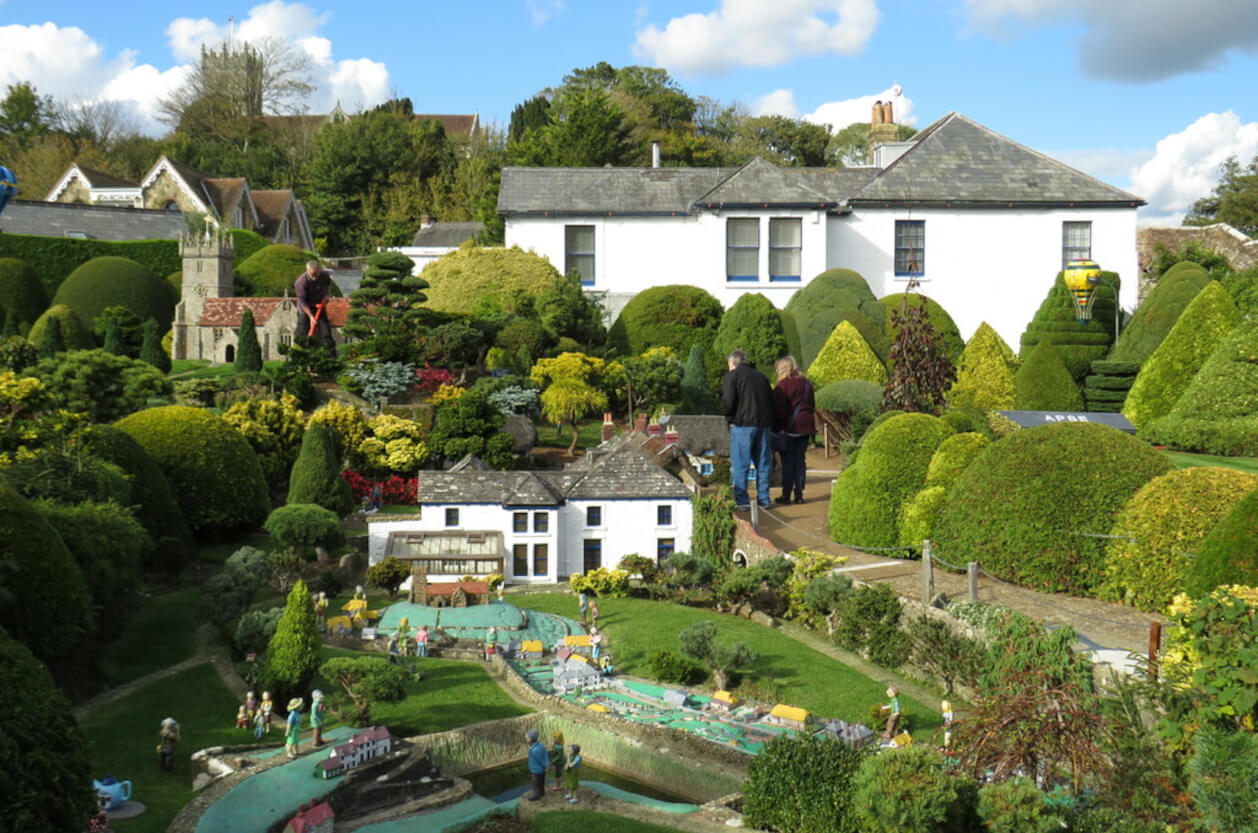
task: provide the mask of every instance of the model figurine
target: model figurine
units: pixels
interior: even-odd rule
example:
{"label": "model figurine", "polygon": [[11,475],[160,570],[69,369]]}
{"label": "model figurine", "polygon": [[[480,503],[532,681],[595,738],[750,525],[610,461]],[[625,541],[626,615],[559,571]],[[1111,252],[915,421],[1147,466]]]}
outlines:
{"label": "model figurine", "polygon": [[180,739],[180,733],[179,724],[171,717],[167,717],[161,722],[159,732],[159,744],[157,748],[159,756],[159,767],[163,772],[174,773],[174,757],[177,744]]}
{"label": "model figurine", "polygon": [[304,704],[303,698],[295,697],[290,700],[287,705],[288,716],[286,723],[285,749],[287,757],[292,758],[297,756],[300,733],[301,709]]}
{"label": "model figurine", "polygon": [[310,723],[313,730],[313,745],[317,747],[323,745],[322,729],[327,708],[324,702],[324,693],[316,688],[311,695]]}

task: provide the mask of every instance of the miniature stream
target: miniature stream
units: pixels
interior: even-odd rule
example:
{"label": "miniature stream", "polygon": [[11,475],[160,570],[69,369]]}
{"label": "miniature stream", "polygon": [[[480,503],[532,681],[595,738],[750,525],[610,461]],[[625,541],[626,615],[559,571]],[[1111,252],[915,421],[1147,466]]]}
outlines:
{"label": "miniature stream", "polygon": [[[530,778],[525,765],[522,761],[466,775],[476,793],[497,803],[519,798],[530,789]],[[678,805],[694,806],[688,798],[664,790],[646,783],[605,770],[585,762],[581,768],[581,786],[591,787],[595,783],[612,787],[625,794],[648,800],[654,806],[655,802]],[[553,777],[548,775],[548,792]]]}

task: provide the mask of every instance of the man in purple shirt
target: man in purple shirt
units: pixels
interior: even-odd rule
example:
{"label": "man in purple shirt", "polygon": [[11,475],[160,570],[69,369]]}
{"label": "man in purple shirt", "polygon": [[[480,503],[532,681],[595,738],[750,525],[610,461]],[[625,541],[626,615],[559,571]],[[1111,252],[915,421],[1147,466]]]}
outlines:
{"label": "man in purple shirt", "polygon": [[[307,263],[306,271],[295,280],[294,290],[298,306],[298,317],[295,332],[297,342],[306,337],[315,344],[328,347],[334,356],[336,351],[330,323],[325,308],[321,308],[331,296],[331,273],[312,260]],[[311,321],[315,324],[312,332]]]}

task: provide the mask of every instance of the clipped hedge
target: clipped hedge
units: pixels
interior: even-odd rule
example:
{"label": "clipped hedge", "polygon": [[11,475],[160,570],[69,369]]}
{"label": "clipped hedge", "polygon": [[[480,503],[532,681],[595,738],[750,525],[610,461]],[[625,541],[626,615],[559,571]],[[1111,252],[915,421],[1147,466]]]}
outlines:
{"label": "clipped hedge", "polygon": [[900,310],[906,296],[910,307],[915,308],[925,305],[926,311],[926,320],[933,325],[940,335],[939,344],[950,360],[956,361],[965,347],[965,343],[953,318],[939,303],[924,295],[914,292],[889,294],[880,299],[884,309],[884,332],[889,344],[894,344],[898,335],[899,327],[893,324],[893,313]]}
{"label": "clipped hedge", "polygon": [[199,408],[175,405],[142,410],[121,420],[115,426],[134,438],[153,458],[165,475],[190,529],[200,537],[261,525],[270,508],[264,476],[256,454],[245,439],[223,419]]}
{"label": "clipped hedge", "polygon": [[473,314],[480,307],[498,308],[505,312],[514,312],[517,296],[536,297],[545,291],[558,286],[563,276],[548,260],[531,251],[526,252],[518,247],[502,248],[488,248],[469,246],[454,251],[427,265],[420,276],[428,282],[426,306],[438,311],[456,314]]}
{"label": "clipped hedge", "polygon": [[153,317],[163,331],[171,326],[174,309],[167,284],[139,263],[122,257],[99,257],[91,260],[75,269],[59,287],[53,299],[55,305],[69,305],[85,324],[91,325],[107,307],[122,306],[136,314],[142,321]]}
{"label": "clipped hedge", "polygon": [[942,486],[928,486],[909,499],[903,506],[899,529],[899,545],[912,552],[920,554],[924,540],[933,538],[934,524],[946,495],[946,488]]}
{"label": "clipped hedge", "polygon": [[[235,266],[235,274],[241,295],[256,297],[273,297],[293,294],[295,281],[305,271],[307,261],[318,258],[313,254],[290,244],[271,244],[257,251]],[[340,296],[339,290],[333,282],[332,296]]]}
{"label": "clipped hedge", "polygon": [[927,486],[935,486],[950,487],[974,460],[991,442],[986,436],[975,432],[965,432],[952,435],[942,441],[932,456],[926,474],[925,482]]}
{"label": "clipped hedge", "polygon": [[1196,557],[1191,561],[1185,581],[1185,590],[1195,598],[1203,597],[1221,585],[1258,586],[1258,488],[1234,504],[1231,509],[1209,532],[1196,548]]}
{"label": "clipped hedge", "polygon": [[1128,394],[1123,410],[1124,415],[1139,429],[1170,413],[1212,353],[1240,321],[1240,314],[1232,300],[1220,284],[1212,281],[1192,300],[1168,335],[1145,363]]}
{"label": "clipped hedge", "polygon": [[288,498],[288,503],[317,505],[340,516],[348,515],[354,506],[353,496],[348,485],[340,475],[341,469],[336,429],[325,422],[311,419],[303,435],[300,450],[290,472]]}
{"label": "clipped hedge", "polygon": [[1173,471],[1155,478],[1141,488],[1118,515],[1110,534],[1123,537],[1110,540],[1105,554],[1105,579],[1098,593],[1103,597],[1124,602],[1148,611],[1162,611],[1183,588],[1196,551],[1202,540],[1239,501],[1258,487],[1258,476],[1228,468],[1202,466]]}
{"label": "clipped hedge", "polygon": [[[1079,381],[1087,374],[1092,361],[1106,356],[1113,341],[1114,316],[1116,301],[1116,291],[1105,283],[1099,284],[1094,291],[1091,320],[1080,324],[1075,313],[1076,304],[1059,271],[1049,292],[1021,337],[1021,356],[1025,361],[1040,342],[1047,341],[1057,346],[1063,362],[1074,379]],[[1120,278],[1114,272],[1102,272],[1103,279],[1118,287]]]}
{"label": "clipped hedge", "polygon": [[1244,320],[1211,354],[1167,416],[1154,421],[1141,430],[1141,436],[1153,442],[1185,450],[1228,456],[1258,456],[1258,320]]}
{"label": "clipped hedge", "polygon": [[940,443],[953,432],[943,420],[924,414],[899,414],[871,428],[862,442],[859,455],[838,478],[832,492],[829,510],[829,530],[833,540],[862,547],[889,547],[898,545],[902,506],[923,487],[931,458]]}
{"label": "clipped hedge", "polygon": [[842,321],[848,321],[859,331],[881,361],[886,361],[891,343],[885,333],[885,310],[882,302],[877,299],[864,278],[856,272],[845,269],[831,269],[819,274],[793,295],[784,309],[789,347],[803,368],[811,365],[836,326]]}
{"label": "clipped hedge", "polygon": [[130,478],[130,505],[136,506],[136,517],[156,543],[169,551],[159,554],[168,559],[181,543],[190,539],[190,531],[165,475],[152,456],[130,435],[114,426],[94,425],[84,431],[83,438],[86,447],[99,457],[119,467]]}
{"label": "clipped hedge", "polygon": [[[608,342],[626,356],[638,356],[651,347],[664,346],[671,347],[677,355],[688,355],[692,346],[698,343],[708,355],[715,340],[723,313],[721,302],[697,286],[669,285],[649,288],[635,295],[626,305],[609,331]],[[705,362],[720,360],[719,365],[707,367],[710,376],[718,368],[725,368],[725,356],[705,355]]]}
{"label": "clipped hedge", "polygon": [[1104,551],[1102,539],[1087,537],[1079,533],[1108,533],[1118,513],[1141,485],[1172,468],[1166,457],[1139,440],[1113,428],[1094,423],[1059,423],[1016,431],[985,448],[952,485],[934,527],[940,556],[953,563],[978,560],[984,569],[1008,581],[1043,590],[1085,593],[1100,582]]}
{"label": "clipped hedge", "polygon": [[953,407],[982,412],[1012,408],[1014,400],[1014,377],[1017,363],[1012,351],[995,330],[987,322],[982,322],[964,348],[957,362],[957,379],[947,393],[949,402]]}
{"label": "clipped hedge", "polygon": [[1051,341],[1045,340],[1038,343],[1031,351],[1014,377],[1014,406],[1018,409],[1044,411],[1080,411],[1083,406],[1083,401],[1074,379],[1063,361],[1058,349]]}
{"label": "clipped hedge", "polygon": [[1116,342],[1109,358],[1113,360],[1142,363],[1148,359],[1167,336],[1182,313],[1196,296],[1210,281],[1208,273],[1196,263],[1185,262],[1167,271],[1137,308]]}
{"label": "clipped hedge", "polygon": [[743,349],[750,361],[770,379],[774,378],[775,361],[788,353],[786,338],[782,322],[782,315],[770,301],[759,293],[747,293],[740,296],[721,318],[713,344],[713,352],[716,357],[726,357],[733,349]]}
{"label": "clipped hedge", "polygon": [[48,297],[35,271],[25,262],[16,258],[0,257],[0,320],[7,314],[15,316],[23,332],[36,321],[48,306]]}
{"label": "clipped hedge", "polygon": [[806,373],[815,386],[823,388],[831,383],[847,379],[865,380],[883,387],[887,382],[887,375],[885,366],[852,323],[844,320],[836,326],[808,369]]}
{"label": "clipped hedge", "polygon": [[63,340],[67,350],[83,350],[96,348],[95,340],[91,330],[69,306],[61,304],[50,307],[34,322],[27,336],[31,343],[38,346],[42,343],[43,335],[49,321],[54,318],[58,320]]}

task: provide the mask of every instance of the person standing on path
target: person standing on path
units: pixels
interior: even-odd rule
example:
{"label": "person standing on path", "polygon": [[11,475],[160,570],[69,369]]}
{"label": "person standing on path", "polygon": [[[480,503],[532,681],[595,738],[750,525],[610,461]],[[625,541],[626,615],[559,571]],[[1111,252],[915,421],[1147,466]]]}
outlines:
{"label": "person standing on path", "polygon": [[578,803],[577,791],[579,786],[580,768],[583,762],[580,752],[580,746],[572,743],[566,769],[566,786],[567,790],[566,797],[570,803]]}
{"label": "person standing on path", "polygon": [[746,486],[750,465],[755,464],[757,479],[757,500],[760,506],[767,508],[771,505],[770,492],[770,480],[772,461],[770,434],[774,413],[772,389],[767,378],[748,362],[746,352],[736,348],[727,357],[727,370],[722,383],[722,400],[725,419],[730,428],[730,458],[733,495],[736,510],[750,509],[750,498]]}
{"label": "person standing on path", "polygon": [[592,627],[593,629],[597,630],[599,615],[600,615],[596,597],[590,600],[589,611]]}
{"label": "person standing on path", "polygon": [[526,738],[529,744],[528,755],[528,767],[531,777],[532,792],[525,799],[529,801],[536,801],[544,798],[545,777],[549,762],[549,755],[544,745],[540,742],[538,730],[534,728],[527,731]]}
{"label": "person standing on path", "polygon": [[336,357],[336,346],[325,306],[332,295],[332,279],[329,271],[321,267],[318,261],[310,260],[306,269],[294,282],[294,293],[298,308],[297,324],[294,331],[298,343],[307,338],[315,345],[327,347],[332,356]]}
{"label": "person standing on path", "polygon": [[312,699],[310,717],[310,721],[313,732],[312,742],[315,747],[322,746],[324,742],[322,738],[322,730],[327,709],[323,701],[325,696],[321,690],[315,689],[311,695]]}
{"label": "person standing on path", "polygon": [[552,737],[552,745],[549,751],[549,762],[556,781],[551,791],[557,791],[561,789],[562,785],[565,757],[564,736],[562,732],[553,732]]}
{"label": "person standing on path", "polygon": [[429,633],[426,625],[421,625],[416,637],[416,644],[417,656],[426,658],[428,655],[428,647]]}
{"label": "person standing on path", "polygon": [[157,749],[159,756],[159,766],[162,772],[174,773],[174,758],[177,744],[180,739],[180,726],[173,717],[167,717],[160,723],[159,738],[159,745]]}
{"label": "person standing on path", "polygon": [[815,431],[815,392],[812,384],[800,371],[794,356],[781,357],[776,363],[777,383],[773,391],[774,413],[774,429],[785,437],[785,448],[781,451],[782,467],[782,493],[775,501],[780,504],[802,504],[806,475],[806,451]]}
{"label": "person standing on path", "polygon": [[301,709],[304,704],[303,698],[298,697],[290,699],[287,705],[288,715],[286,723],[285,751],[288,758],[295,758],[298,753],[298,746],[300,734]]}

